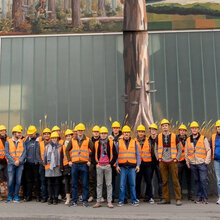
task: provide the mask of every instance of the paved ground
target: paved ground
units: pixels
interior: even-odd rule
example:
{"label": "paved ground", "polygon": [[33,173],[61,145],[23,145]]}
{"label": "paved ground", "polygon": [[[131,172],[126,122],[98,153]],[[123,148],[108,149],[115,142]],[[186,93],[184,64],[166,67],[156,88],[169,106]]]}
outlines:
{"label": "paved ground", "polygon": [[106,203],[104,203],[102,208],[96,209],[91,207],[85,208],[80,205],[79,203],[78,207],[68,207],[63,204],[56,205],[50,205],[39,203],[33,202],[16,204],[12,203],[8,203],[0,202],[0,219],[17,219],[15,220],[24,219],[30,219],[34,220],[41,219],[41,220],[52,219],[66,220],[71,219],[84,219],[82,220],[91,219],[89,220],[98,219],[144,219],[155,220],[159,219],[174,220],[220,220],[220,205],[216,205],[214,200],[207,205],[201,204],[197,205],[192,202],[185,201],[181,207],[177,207],[174,203],[170,205],[165,205],[161,206],[156,204],[150,205],[152,204],[141,203],[139,207],[133,207],[129,204],[122,207],[115,207],[114,209],[110,209],[106,207]]}

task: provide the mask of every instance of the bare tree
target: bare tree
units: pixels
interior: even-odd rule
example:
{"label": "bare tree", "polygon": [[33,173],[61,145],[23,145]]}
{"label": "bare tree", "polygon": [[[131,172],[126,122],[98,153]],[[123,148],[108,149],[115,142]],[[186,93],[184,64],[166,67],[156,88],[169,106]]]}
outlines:
{"label": "bare tree", "polygon": [[73,27],[79,27],[79,25],[81,24],[80,15],[81,17],[80,6],[80,0],[72,0],[72,21]]}
{"label": "bare tree", "polygon": [[23,7],[24,3],[24,0],[13,0],[12,7],[12,14],[13,24],[15,28],[15,29],[19,30],[19,27],[24,23],[25,19]]}
{"label": "bare tree", "polygon": [[98,15],[102,17],[106,16],[105,4],[105,0],[98,0]]}
{"label": "bare tree", "polygon": [[146,126],[153,122],[150,93],[149,82],[148,51],[148,41],[147,20],[146,7],[145,0],[126,0],[124,10],[124,62],[125,76],[125,86],[126,84],[125,92],[126,102],[125,107],[125,111],[128,116],[128,123],[134,125],[134,130],[139,124],[143,124]]}

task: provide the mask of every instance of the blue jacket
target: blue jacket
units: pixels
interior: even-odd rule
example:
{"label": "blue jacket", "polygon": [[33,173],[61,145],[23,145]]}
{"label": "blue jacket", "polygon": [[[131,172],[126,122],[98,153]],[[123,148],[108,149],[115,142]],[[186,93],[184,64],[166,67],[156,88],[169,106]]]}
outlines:
{"label": "blue jacket", "polygon": [[220,162],[220,134],[217,133],[215,141],[215,147],[214,160],[216,160]]}

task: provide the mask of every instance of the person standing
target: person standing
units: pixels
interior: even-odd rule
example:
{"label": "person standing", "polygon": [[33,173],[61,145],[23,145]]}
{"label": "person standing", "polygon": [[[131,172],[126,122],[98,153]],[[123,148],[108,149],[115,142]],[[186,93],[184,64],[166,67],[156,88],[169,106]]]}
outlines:
{"label": "person standing", "polygon": [[51,133],[56,132],[57,132],[59,136],[59,142],[62,146],[64,144],[64,140],[62,140],[61,135],[61,131],[60,126],[59,128],[56,124],[55,127],[54,125],[51,131],[53,132]]}
{"label": "person standing", "polygon": [[100,128],[100,139],[96,142],[95,143],[95,147],[93,151],[93,157],[92,155],[93,162],[96,166],[97,176],[97,203],[92,207],[95,208],[101,207],[101,203],[103,187],[103,177],[104,175],[107,191],[107,205],[110,209],[114,207],[112,203],[112,168],[114,165],[117,159],[117,153],[116,149],[112,140],[108,138],[108,129],[104,126]]}
{"label": "person standing", "polygon": [[162,188],[163,200],[157,203],[160,205],[166,204],[170,204],[170,193],[169,174],[171,174],[177,206],[181,206],[182,205],[181,198],[181,190],[178,177],[178,167],[177,163],[180,158],[182,150],[178,140],[177,141],[176,136],[175,134],[170,132],[170,123],[167,119],[163,119],[161,122],[162,133],[159,134],[156,141],[157,146],[156,147],[155,154],[159,161],[159,166],[163,184]]}
{"label": "person standing", "polygon": [[218,120],[215,125],[216,129],[216,133],[213,134],[210,140],[210,143],[212,148],[214,163],[214,167],[217,181],[218,195],[218,199],[216,203],[220,205],[220,120]]}
{"label": "person standing", "polygon": [[18,126],[14,126],[12,130],[12,138],[9,139],[5,144],[5,154],[8,165],[7,167],[8,171],[8,197],[6,201],[6,202],[10,202],[12,201],[16,202],[20,202],[19,193],[21,181],[21,178],[23,170],[24,164],[23,166],[26,156],[26,146],[23,140],[19,139],[20,136],[21,138],[21,130]]}

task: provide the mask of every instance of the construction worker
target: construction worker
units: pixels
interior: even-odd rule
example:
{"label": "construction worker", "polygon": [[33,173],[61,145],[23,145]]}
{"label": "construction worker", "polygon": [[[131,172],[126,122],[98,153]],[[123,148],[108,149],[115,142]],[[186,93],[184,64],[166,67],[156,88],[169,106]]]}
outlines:
{"label": "construction worker", "polygon": [[73,138],[75,138],[77,134],[77,127],[75,126],[73,130]]}
{"label": "construction worker", "polygon": [[26,148],[26,161],[24,164],[24,175],[26,187],[26,196],[23,201],[31,201],[32,199],[32,195],[33,185],[35,186],[34,189],[35,189],[36,201],[40,203],[40,186],[39,167],[39,163],[37,155],[37,152],[39,148],[39,144],[38,140],[39,134],[37,134],[37,130],[35,126],[31,125],[28,128],[27,133],[28,137],[27,137],[25,142]]}
{"label": "construction worker", "polygon": [[220,120],[218,120],[215,125],[216,129],[217,132],[213,134],[210,140],[210,144],[212,148],[214,163],[214,167],[217,181],[218,195],[218,199],[216,203],[220,205]]}
{"label": "construction worker", "polygon": [[[151,173],[151,182],[153,179],[154,171],[155,173],[157,178],[158,186],[158,195],[161,201],[162,199],[162,178],[160,173],[159,164],[159,163],[155,155],[155,140],[156,142],[158,128],[156,124],[154,123],[149,126],[150,135],[148,140],[149,142],[151,152],[151,156],[152,160],[151,165],[152,172]],[[144,202],[148,202],[148,200],[146,199],[144,199]],[[147,196],[145,192],[145,197]],[[146,191],[147,193],[147,190]]]}
{"label": "construction worker", "polygon": [[52,129],[51,131],[53,132],[51,133],[56,132],[57,132],[59,136],[59,142],[62,146],[64,144],[64,140],[61,139],[61,131],[60,126],[59,128],[56,124]]}
{"label": "construction worker", "polygon": [[57,205],[58,203],[58,197],[60,190],[60,179],[62,175],[63,167],[63,147],[59,142],[59,135],[56,131],[51,134],[50,140],[51,139],[50,143],[47,144],[44,150],[44,160],[45,170],[45,177],[47,178],[48,188],[48,192],[49,196],[48,205],[52,204]]}
{"label": "construction worker", "polygon": [[137,144],[134,139],[131,138],[131,130],[129,126],[126,125],[122,128],[123,138],[119,140],[118,145],[118,158],[116,168],[117,172],[120,173],[120,187],[118,205],[120,207],[124,205],[125,192],[127,180],[128,179],[130,187],[130,192],[132,205],[134,206],[138,206],[139,204],[136,197],[136,191],[135,187],[136,173],[138,173],[140,169],[141,159],[139,150]]}
{"label": "construction worker", "polygon": [[204,204],[208,204],[207,185],[207,177],[208,173],[207,168],[208,165],[211,161],[211,151],[208,139],[199,133],[199,124],[195,121],[193,121],[190,125],[191,130],[192,134],[187,138],[185,150],[185,157],[188,168],[191,168],[194,177],[196,188],[196,199],[195,203],[199,204],[199,203],[203,202]]}
{"label": "construction worker", "polygon": [[[95,197],[96,199],[96,168],[94,164],[92,162],[89,168],[89,197],[88,202],[92,202]],[[100,136],[99,132],[100,128],[98,125],[95,125],[92,129],[92,137],[91,139],[93,143],[94,146],[95,144],[95,142],[99,140]]]}
{"label": "construction worker", "polygon": [[18,138],[21,136],[21,130],[18,126],[14,126],[12,130],[12,138],[11,138],[5,142],[5,154],[7,161],[8,165],[7,170],[8,168],[8,195],[7,202],[11,202],[12,200],[15,202],[20,202],[19,193],[21,181],[21,178],[23,170],[23,164],[25,160],[26,156],[26,147],[24,141]]}
{"label": "construction worker", "polygon": [[65,139],[63,147],[63,173],[65,186],[66,200],[65,205],[69,205],[71,200],[70,199],[71,177],[71,168],[68,163],[68,161],[66,155],[66,148],[71,140],[72,140],[73,136],[73,131],[69,129],[68,128],[65,132]]}
{"label": "construction worker", "polygon": [[44,152],[46,147],[50,142],[51,130],[49,128],[45,128],[43,131],[43,138],[41,142],[40,141],[40,146],[37,151],[38,160],[40,165],[39,168],[39,173],[41,182],[42,200],[41,202],[44,203],[46,203],[48,200],[47,180],[46,181],[45,174],[45,169],[43,159],[44,161]]}
{"label": "construction worker", "polygon": [[[113,140],[115,146],[119,145],[118,144],[118,142],[122,137],[122,131],[120,130],[120,126],[121,127],[119,122],[118,121],[114,121],[112,124],[112,133],[113,134],[109,135],[109,138]],[[112,169],[112,203],[114,203],[115,195],[116,183],[116,179],[117,175],[116,166],[113,166]],[[126,197],[124,203],[127,203],[127,199]],[[126,194],[128,194],[127,191],[126,189]],[[128,197],[128,195],[125,196]]]}
{"label": "construction worker", "polygon": [[170,195],[169,178],[169,174],[171,174],[176,200],[176,205],[178,206],[182,205],[181,198],[181,190],[178,177],[178,165],[177,163],[180,158],[182,150],[178,140],[177,141],[176,136],[175,134],[170,132],[170,123],[167,119],[163,119],[161,122],[162,133],[159,134],[156,141],[156,147],[155,154],[159,161],[159,166],[163,184],[162,188],[163,200],[157,203],[160,204],[170,204]]}
{"label": "construction worker", "polygon": [[88,181],[89,167],[91,163],[90,152],[91,152],[93,148],[93,144],[91,140],[87,137],[85,135],[85,125],[81,123],[77,125],[77,134],[76,138],[72,139],[69,143],[66,149],[66,155],[68,160],[69,166],[73,167],[72,168],[71,172],[72,176],[72,200],[70,204],[70,206],[74,206],[73,207],[77,206],[78,194],[78,181],[81,176],[82,182],[83,193],[82,197],[83,201],[83,205],[84,207],[88,207]]}
{"label": "construction worker", "polygon": [[179,181],[181,188],[181,194],[182,196],[182,191],[183,183],[182,185],[183,178],[183,174],[185,171],[186,182],[187,184],[188,200],[193,201],[192,197],[191,188],[191,169],[188,168],[186,164],[185,155],[185,148],[187,136],[187,129],[186,125],[182,124],[179,127],[179,135],[177,135],[177,139],[181,142],[179,142],[181,146],[182,150],[181,156],[178,162],[178,173]]}
{"label": "construction worker", "polygon": [[[7,162],[5,156],[5,142],[10,139],[9,138],[7,135],[7,130],[5,126],[4,125],[0,125],[0,183],[2,184],[7,182]],[[0,201],[4,200],[3,199],[1,196],[1,188],[0,190]]]}
{"label": "construction worker", "polygon": [[148,137],[146,137],[146,130],[145,126],[141,125],[140,124],[137,128],[137,138],[135,138],[135,140],[138,146],[141,157],[141,161],[140,170],[141,171],[136,174],[136,195],[138,200],[140,200],[141,192],[141,185],[143,175],[146,183],[146,191],[147,200],[152,204],[154,203],[152,191],[152,183],[151,179],[152,173],[151,163],[152,161],[151,152],[149,144]]}
{"label": "construction worker", "polygon": [[92,155],[93,162],[96,166],[97,176],[97,203],[92,207],[95,208],[101,207],[101,203],[103,184],[103,177],[104,175],[107,191],[107,205],[110,209],[114,207],[112,203],[112,168],[114,165],[117,159],[117,152],[113,141],[109,138],[108,137],[108,129],[104,126],[100,128],[100,138],[99,140],[95,142],[95,147],[93,151],[93,157]]}

